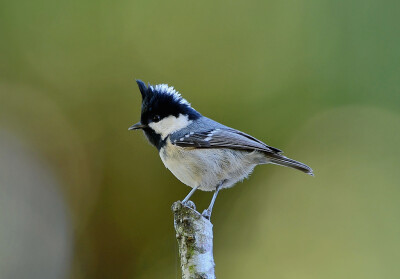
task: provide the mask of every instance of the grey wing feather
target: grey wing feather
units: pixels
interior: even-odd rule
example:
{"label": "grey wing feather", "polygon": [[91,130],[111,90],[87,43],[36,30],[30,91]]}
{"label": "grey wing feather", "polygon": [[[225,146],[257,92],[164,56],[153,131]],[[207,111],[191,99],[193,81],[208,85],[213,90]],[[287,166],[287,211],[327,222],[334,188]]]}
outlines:
{"label": "grey wing feather", "polygon": [[258,151],[265,152],[271,163],[297,169],[313,176],[313,172],[311,168],[304,164],[286,157],[281,154],[282,151],[276,148],[267,145],[261,141],[249,135],[242,132],[223,125],[208,118],[203,118],[201,122],[199,123],[194,122],[186,128],[179,131],[171,135],[170,137],[172,144],[182,147],[195,148],[226,148],[239,150]]}
{"label": "grey wing feather", "polygon": [[172,144],[182,147],[203,148],[226,148],[242,150],[256,150],[271,153],[280,153],[281,150],[269,146],[257,139],[240,131],[228,127],[208,119],[209,121],[207,130],[202,127],[193,127],[194,129],[186,129],[185,134],[180,133],[171,137]]}

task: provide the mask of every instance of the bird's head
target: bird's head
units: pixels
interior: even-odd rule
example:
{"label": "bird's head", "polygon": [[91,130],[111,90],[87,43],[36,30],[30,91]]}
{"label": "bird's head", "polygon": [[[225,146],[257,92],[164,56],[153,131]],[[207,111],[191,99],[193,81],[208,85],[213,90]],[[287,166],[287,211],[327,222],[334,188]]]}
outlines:
{"label": "bird's head", "polygon": [[129,128],[131,130],[142,129],[151,143],[157,147],[159,147],[160,143],[169,135],[181,129],[186,127],[193,121],[199,118],[201,115],[195,110],[191,106],[174,88],[169,86],[166,84],[160,84],[153,86],[149,84],[146,88],[145,83],[140,80],[136,80],[142,97],[141,116],[140,121]]}

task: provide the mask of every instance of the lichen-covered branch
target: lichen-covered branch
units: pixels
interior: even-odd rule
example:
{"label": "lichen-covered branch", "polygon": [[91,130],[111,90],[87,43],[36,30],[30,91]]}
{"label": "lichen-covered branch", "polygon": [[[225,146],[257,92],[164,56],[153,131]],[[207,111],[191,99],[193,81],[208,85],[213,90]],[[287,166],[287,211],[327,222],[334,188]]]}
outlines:
{"label": "lichen-covered branch", "polygon": [[182,274],[182,279],[214,279],[215,277],[213,253],[213,238],[212,223],[195,210],[193,203],[193,208],[184,205],[179,201],[172,204],[172,210],[174,214],[174,225],[176,232],[176,236],[178,243],[181,262]]}

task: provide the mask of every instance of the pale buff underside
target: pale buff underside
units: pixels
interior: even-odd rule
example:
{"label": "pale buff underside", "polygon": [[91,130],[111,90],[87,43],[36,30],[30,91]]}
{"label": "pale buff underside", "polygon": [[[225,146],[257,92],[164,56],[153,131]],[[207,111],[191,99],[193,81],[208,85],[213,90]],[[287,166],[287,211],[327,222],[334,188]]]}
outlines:
{"label": "pale buff underside", "polygon": [[184,148],[173,145],[168,138],[166,145],[160,151],[160,156],[165,166],[183,183],[193,188],[199,185],[199,189],[205,191],[213,191],[223,181],[225,181],[221,188],[227,188],[231,187],[237,182],[242,180],[250,175],[256,165],[268,163],[268,159],[261,152],[255,151],[252,152],[227,149],[204,149]]}

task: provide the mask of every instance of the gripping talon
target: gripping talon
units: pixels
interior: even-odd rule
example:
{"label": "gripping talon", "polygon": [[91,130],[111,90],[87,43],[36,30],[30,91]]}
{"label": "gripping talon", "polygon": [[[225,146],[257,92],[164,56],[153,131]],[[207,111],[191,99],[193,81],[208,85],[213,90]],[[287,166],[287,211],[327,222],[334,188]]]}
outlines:
{"label": "gripping talon", "polygon": [[185,206],[193,209],[196,210],[196,207],[194,202],[190,200],[186,201],[184,201],[181,203]]}
{"label": "gripping talon", "polygon": [[207,209],[203,211],[202,216],[208,220],[210,220],[211,216],[211,211],[208,209]]}

